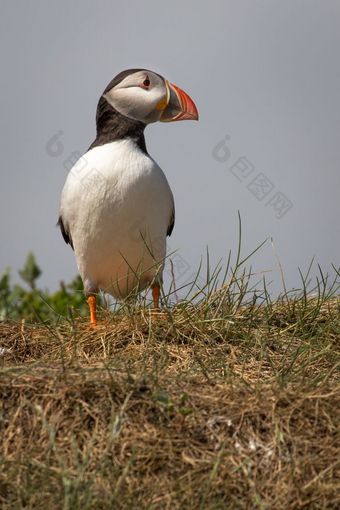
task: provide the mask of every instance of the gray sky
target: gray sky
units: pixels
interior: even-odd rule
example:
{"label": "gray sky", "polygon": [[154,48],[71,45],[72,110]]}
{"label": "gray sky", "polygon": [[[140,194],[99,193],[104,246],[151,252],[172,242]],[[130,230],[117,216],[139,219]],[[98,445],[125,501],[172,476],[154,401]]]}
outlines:
{"label": "gray sky", "polygon": [[[1,107],[0,236],[0,272],[9,265],[15,271],[22,266],[28,251],[33,250],[44,272],[39,284],[54,289],[61,279],[68,281],[77,271],[72,251],[65,245],[56,226],[60,193],[66,176],[65,162],[74,151],[85,151],[94,138],[96,104],[103,89],[118,72],[129,67],[145,67],[158,72],[188,92],[195,101],[200,112],[200,123],[153,124],[146,129],[147,148],[166,174],[174,193],[176,204],[176,226],[169,243],[171,251],[178,250],[175,260],[178,284],[183,283],[196,268],[207,245],[213,263],[237,248],[237,209],[242,215],[244,254],[250,251],[268,236],[273,236],[277,253],[283,266],[288,287],[299,284],[297,266],[306,269],[313,255],[326,271],[339,262],[340,175],[339,171],[340,151],[340,0],[241,0],[198,2],[173,0],[166,3],[145,0],[141,2],[92,1],[0,0]],[[270,243],[253,258],[254,271],[270,270],[275,289],[280,288],[277,264]],[[59,150],[49,140],[61,131]]]}

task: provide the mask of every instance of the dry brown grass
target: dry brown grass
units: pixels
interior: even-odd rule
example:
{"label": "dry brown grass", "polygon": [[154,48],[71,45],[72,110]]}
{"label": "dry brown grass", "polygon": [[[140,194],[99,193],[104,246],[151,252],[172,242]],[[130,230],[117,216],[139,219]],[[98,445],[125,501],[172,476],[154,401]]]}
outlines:
{"label": "dry brown grass", "polygon": [[320,304],[310,300],[264,306],[215,307],[214,302],[176,307],[153,320],[147,309],[117,312],[110,317],[103,313],[106,324],[92,331],[83,319],[60,323],[57,327],[7,323],[0,324],[2,356],[0,360],[1,436],[0,501],[3,509],[206,509],[324,509],[339,508],[340,461],[339,457],[340,389],[337,369],[339,361],[338,347],[340,327],[339,300],[333,299]]}

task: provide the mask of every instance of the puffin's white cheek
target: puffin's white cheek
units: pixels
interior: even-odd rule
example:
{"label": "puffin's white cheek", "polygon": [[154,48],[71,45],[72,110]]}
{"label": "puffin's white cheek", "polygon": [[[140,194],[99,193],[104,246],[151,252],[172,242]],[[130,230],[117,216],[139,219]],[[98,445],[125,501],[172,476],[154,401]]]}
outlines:
{"label": "puffin's white cheek", "polygon": [[146,123],[154,122],[159,120],[160,113],[156,107],[162,97],[161,93],[157,90],[146,90],[136,87],[129,87],[131,88],[111,90],[104,96],[107,100],[118,112],[127,117]]}

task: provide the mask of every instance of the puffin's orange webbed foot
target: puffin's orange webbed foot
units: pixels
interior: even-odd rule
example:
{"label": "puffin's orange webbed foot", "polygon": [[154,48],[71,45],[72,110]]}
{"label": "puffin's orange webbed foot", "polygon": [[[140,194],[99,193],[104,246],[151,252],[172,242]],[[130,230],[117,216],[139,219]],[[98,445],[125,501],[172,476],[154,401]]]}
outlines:
{"label": "puffin's orange webbed foot", "polygon": [[91,295],[87,297],[87,302],[89,306],[90,312],[90,323],[93,327],[97,326],[97,322],[96,305],[96,297],[95,295]]}
{"label": "puffin's orange webbed foot", "polygon": [[150,311],[151,315],[151,319],[154,320],[161,318],[164,318],[165,314],[165,312],[161,310],[159,305],[160,295],[160,288],[158,284],[155,284],[152,288],[152,294],[154,307]]}
{"label": "puffin's orange webbed foot", "polygon": [[154,285],[152,288],[152,293],[154,308],[155,310],[159,310],[160,289],[159,286],[159,285]]}

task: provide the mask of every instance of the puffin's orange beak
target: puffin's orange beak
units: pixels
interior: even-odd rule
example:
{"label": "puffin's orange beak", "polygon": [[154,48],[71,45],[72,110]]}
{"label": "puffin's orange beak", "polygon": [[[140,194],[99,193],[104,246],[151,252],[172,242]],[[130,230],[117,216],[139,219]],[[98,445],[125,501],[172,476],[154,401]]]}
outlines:
{"label": "puffin's orange beak", "polygon": [[[159,121],[165,122],[169,122],[183,120],[198,120],[199,116],[198,111],[195,104],[188,94],[178,87],[170,82],[166,81],[167,93],[167,99],[161,104],[159,109],[163,110]],[[164,104],[164,109],[162,108]]]}

